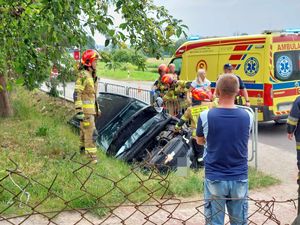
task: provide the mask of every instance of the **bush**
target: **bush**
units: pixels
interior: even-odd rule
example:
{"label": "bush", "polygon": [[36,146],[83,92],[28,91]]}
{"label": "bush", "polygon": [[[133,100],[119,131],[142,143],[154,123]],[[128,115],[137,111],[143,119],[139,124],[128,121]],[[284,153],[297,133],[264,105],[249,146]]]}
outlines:
{"label": "bush", "polygon": [[122,64],[120,69],[124,71],[131,71],[135,70],[135,66],[130,63],[124,63]]}
{"label": "bush", "polygon": [[132,61],[132,51],[128,49],[118,49],[112,52],[112,61],[124,63],[131,63]]}
{"label": "bush", "polygon": [[112,52],[112,53],[105,51],[104,50],[101,54],[103,60],[106,64],[107,69],[114,69],[114,70],[121,67],[122,70],[126,70],[135,69],[131,66],[134,65],[138,67],[138,70],[142,70],[143,72],[146,68],[146,58],[141,52],[137,52],[131,49],[117,49]]}

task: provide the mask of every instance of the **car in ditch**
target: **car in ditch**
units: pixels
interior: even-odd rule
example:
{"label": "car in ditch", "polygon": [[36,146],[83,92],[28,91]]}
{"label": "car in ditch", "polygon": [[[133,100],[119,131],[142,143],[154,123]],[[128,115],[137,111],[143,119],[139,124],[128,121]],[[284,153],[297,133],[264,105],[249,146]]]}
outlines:
{"label": "car in ditch", "polygon": [[[157,167],[160,171],[165,171],[169,169],[176,170],[178,166],[183,167],[188,166],[195,167],[196,163],[193,157],[193,153],[189,143],[190,141],[190,133],[188,129],[184,129],[180,132],[175,132],[175,126],[178,121],[178,119],[146,103],[131,97],[110,93],[104,93],[100,92],[97,102],[101,110],[101,116],[96,121],[96,127],[98,134],[96,142],[99,148],[106,152],[107,155],[123,160],[129,163],[141,163],[146,167],[153,166]],[[80,123],[72,118],[71,123],[78,127]]]}

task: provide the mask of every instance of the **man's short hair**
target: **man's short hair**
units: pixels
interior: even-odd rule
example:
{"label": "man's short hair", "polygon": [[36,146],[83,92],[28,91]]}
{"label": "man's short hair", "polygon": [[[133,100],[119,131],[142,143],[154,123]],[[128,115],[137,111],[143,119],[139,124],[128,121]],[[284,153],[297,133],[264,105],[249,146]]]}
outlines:
{"label": "man's short hair", "polygon": [[232,96],[236,96],[239,90],[239,82],[237,76],[236,76],[233,74],[224,74],[220,76],[217,82],[217,89],[220,93],[220,95]]}
{"label": "man's short hair", "polygon": [[233,68],[232,64],[228,63],[224,64],[224,67],[223,68],[228,70],[232,70]]}

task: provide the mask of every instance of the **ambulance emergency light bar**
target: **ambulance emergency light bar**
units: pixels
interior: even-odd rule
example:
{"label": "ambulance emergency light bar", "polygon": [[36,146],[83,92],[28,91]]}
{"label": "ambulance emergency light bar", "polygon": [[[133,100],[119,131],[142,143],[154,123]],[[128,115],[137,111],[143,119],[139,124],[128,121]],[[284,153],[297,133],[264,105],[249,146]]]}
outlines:
{"label": "ambulance emergency light bar", "polygon": [[285,29],[284,32],[289,33],[300,33],[300,28],[288,28],[290,29]]}
{"label": "ambulance emergency light bar", "polygon": [[196,36],[190,36],[186,39],[189,41],[197,40],[201,39],[199,35],[194,35]]}

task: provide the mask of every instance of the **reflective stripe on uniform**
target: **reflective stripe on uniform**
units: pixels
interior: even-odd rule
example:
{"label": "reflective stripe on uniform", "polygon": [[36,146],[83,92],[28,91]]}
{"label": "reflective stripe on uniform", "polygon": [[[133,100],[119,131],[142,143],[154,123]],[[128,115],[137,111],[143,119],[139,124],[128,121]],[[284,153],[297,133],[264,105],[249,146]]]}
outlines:
{"label": "reflective stripe on uniform", "polygon": [[196,129],[193,129],[192,134],[193,137],[196,137]]}
{"label": "reflective stripe on uniform", "polygon": [[84,109],[91,109],[95,108],[95,104],[83,104],[82,107]]}
{"label": "reflective stripe on uniform", "polygon": [[209,109],[209,107],[207,106],[198,106],[200,107],[195,107],[191,108],[191,112],[192,116],[199,116],[201,112]]}
{"label": "reflective stripe on uniform", "polygon": [[291,116],[288,116],[288,118],[287,123],[291,125],[296,126],[298,122],[298,119]]}
{"label": "reflective stripe on uniform", "polygon": [[89,153],[96,153],[97,152],[97,148],[95,147],[91,148],[85,148],[85,150]]}
{"label": "reflective stripe on uniform", "polygon": [[83,126],[90,126],[90,122],[83,122]]}

